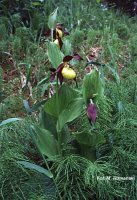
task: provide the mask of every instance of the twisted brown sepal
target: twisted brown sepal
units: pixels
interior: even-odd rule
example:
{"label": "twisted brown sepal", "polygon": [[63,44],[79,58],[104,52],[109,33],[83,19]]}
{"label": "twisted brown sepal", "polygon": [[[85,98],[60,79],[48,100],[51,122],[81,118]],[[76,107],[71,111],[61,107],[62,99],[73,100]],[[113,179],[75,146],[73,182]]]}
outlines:
{"label": "twisted brown sepal", "polygon": [[61,72],[65,64],[64,62],[60,64],[57,69],[52,68],[50,69],[51,73],[50,80],[53,81],[57,75],[57,81],[58,79],[61,85],[62,85],[64,79]]}
{"label": "twisted brown sepal", "polygon": [[74,53],[73,56],[74,59],[80,61],[84,59],[78,54],[78,53]]}

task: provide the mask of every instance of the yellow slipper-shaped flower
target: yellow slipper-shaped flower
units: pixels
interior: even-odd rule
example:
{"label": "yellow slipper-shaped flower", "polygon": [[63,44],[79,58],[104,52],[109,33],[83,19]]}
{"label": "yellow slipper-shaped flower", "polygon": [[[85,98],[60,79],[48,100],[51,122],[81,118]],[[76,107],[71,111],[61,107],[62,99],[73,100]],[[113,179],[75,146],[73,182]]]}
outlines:
{"label": "yellow slipper-shaped flower", "polygon": [[67,79],[74,79],[76,77],[76,73],[75,72],[72,68],[68,67],[64,67],[61,72],[62,76]]}

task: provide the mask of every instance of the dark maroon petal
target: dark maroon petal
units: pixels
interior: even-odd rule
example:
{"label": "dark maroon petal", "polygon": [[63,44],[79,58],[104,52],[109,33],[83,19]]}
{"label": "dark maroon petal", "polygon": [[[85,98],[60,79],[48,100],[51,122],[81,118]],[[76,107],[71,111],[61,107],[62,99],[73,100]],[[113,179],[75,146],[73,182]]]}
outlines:
{"label": "dark maroon petal", "polygon": [[73,56],[68,55],[64,57],[63,62],[68,62],[73,59]]}
{"label": "dark maroon petal", "polygon": [[90,103],[87,108],[87,115],[90,121],[91,120],[94,124],[96,122],[97,112],[96,106],[97,105],[93,104]]}
{"label": "dark maroon petal", "polygon": [[59,32],[57,30],[56,33],[56,37],[57,39],[61,37],[59,37]]}
{"label": "dark maroon petal", "polygon": [[56,71],[57,73],[61,72],[65,64],[66,63],[61,63],[58,67]]}
{"label": "dark maroon petal", "polygon": [[56,73],[54,73],[56,72],[52,73],[50,77],[50,81],[53,81],[55,79]]}
{"label": "dark maroon petal", "polygon": [[57,39],[58,38],[56,34],[56,30],[53,30],[53,39]]}
{"label": "dark maroon petal", "polygon": [[[46,37],[50,37],[51,35],[51,30],[49,29],[46,31],[44,31],[44,36]],[[53,30],[53,38],[56,39],[57,39],[56,30]]]}
{"label": "dark maroon petal", "polygon": [[57,75],[57,79],[59,79],[61,85],[63,81],[63,77],[61,72],[65,64],[66,63],[61,63],[56,70],[54,68],[50,68],[51,73],[52,72],[50,77],[50,81],[53,81],[54,80],[56,75]]}
{"label": "dark maroon petal", "polygon": [[65,31],[63,32],[64,36],[70,35],[69,34],[69,32],[67,31]]}
{"label": "dark maroon petal", "polygon": [[51,68],[49,69],[51,72],[55,72],[57,70],[55,68]]}
{"label": "dark maroon petal", "polygon": [[58,67],[56,71],[57,75],[57,79],[59,79],[61,86],[62,84],[64,79],[61,72],[62,72],[63,66],[64,68],[65,64],[64,62],[62,63],[58,66]]}
{"label": "dark maroon petal", "polygon": [[79,61],[83,60],[83,59],[79,54],[75,53],[73,54],[73,58]]}
{"label": "dark maroon petal", "polygon": [[60,37],[58,37],[59,44],[60,50],[62,48],[63,44],[63,43]]}
{"label": "dark maroon petal", "polygon": [[72,79],[75,81],[76,85],[77,89],[78,87],[78,83],[76,78]]}
{"label": "dark maroon petal", "polygon": [[51,30],[49,29],[46,31],[44,31],[43,35],[46,37],[50,37],[51,33]]}
{"label": "dark maroon petal", "polygon": [[60,71],[57,75],[57,80],[58,78],[61,85],[62,85],[64,79]]}

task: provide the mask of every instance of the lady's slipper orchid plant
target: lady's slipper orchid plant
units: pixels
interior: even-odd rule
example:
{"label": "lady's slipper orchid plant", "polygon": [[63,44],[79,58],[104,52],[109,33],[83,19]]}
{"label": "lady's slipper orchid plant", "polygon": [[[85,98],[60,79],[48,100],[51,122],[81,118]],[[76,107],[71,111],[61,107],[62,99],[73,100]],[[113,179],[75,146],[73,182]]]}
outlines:
{"label": "lady's slipper orchid plant", "polygon": [[[51,64],[54,68],[50,68],[51,75],[45,78],[38,83],[38,86],[44,84],[42,90],[43,96],[46,91],[46,99],[34,105],[33,110],[37,110],[41,106],[39,117],[39,123],[31,125],[31,131],[32,137],[41,154],[46,165],[46,169],[28,162],[20,161],[24,166],[26,165],[30,169],[35,167],[36,171],[40,172],[52,178],[58,174],[56,174],[57,170],[52,166],[57,166],[56,158],[60,158],[68,155],[68,149],[70,154],[74,155],[75,153],[83,158],[90,160],[92,162],[96,161],[97,156],[96,149],[96,145],[105,143],[106,141],[103,135],[97,133],[93,129],[89,130],[88,126],[84,126],[84,129],[82,130],[83,125],[79,130],[75,125],[73,129],[70,123],[74,123],[74,120],[86,114],[89,121],[92,126],[96,121],[97,116],[98,100],[104,97],[104,86],[99,70],[89,65],[101,65],[96,62],[89,60],[85,67],[90,66],[86,70],[88,73],[85,74],[83,81],[82,90],[76,90],[69,84],[62,84],[65,78],[66,79],[77,81],[76,80],[77,75],[72,65],[76,62],[69,62],[73,59],[79,61],[84,60],[74,51],[73,54],[69,55],[71,51],[68,47],[72,45],[64,42],[67,51],[65,51],[65,56],[63,59],[64,53],[60,50],[62,46],[62,37],[66,34],[63,29],[63,24],[56,23],[57,13],[58,7],[50,16],[48,25],[50,29],[46,34],[52,38],[52,42],[49,42],[47,48],[47,55]],[[53,84],[48,80],[53,81],[56,77],[56,80]],[[58,88],[58,81],[61,84]],[[73,133],[73,137],[71,137],[71,133]],[[50,166],[47,165],[50,161]],[[61,195],[59,199],[62,199]],[[56,85],[54,88],[54,83]],[[64,164],[66,165],[68,161]],[[53,163],[56,162],[56,165]],[[56,45],[58,45],[58,49]],[[60,196],[60,190],[59,193]]]}

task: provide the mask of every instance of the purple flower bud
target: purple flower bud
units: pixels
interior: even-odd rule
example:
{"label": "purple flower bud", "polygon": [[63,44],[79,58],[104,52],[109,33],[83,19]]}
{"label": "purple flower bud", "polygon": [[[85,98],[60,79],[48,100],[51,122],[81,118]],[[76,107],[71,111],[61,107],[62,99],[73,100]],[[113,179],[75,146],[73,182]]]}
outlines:
{"label": "purple flower bud", "polygon": [[84,59],[78,54],[78,53],[74,53],[73,56],[74,59],[80,61]]}
{"label": "purple flower bud", "polygon": [[90,121],[92,121],[94,124],[96,122],[97,112],[96,105],[91,103],[90,103],[87,108],[87,115]]}

